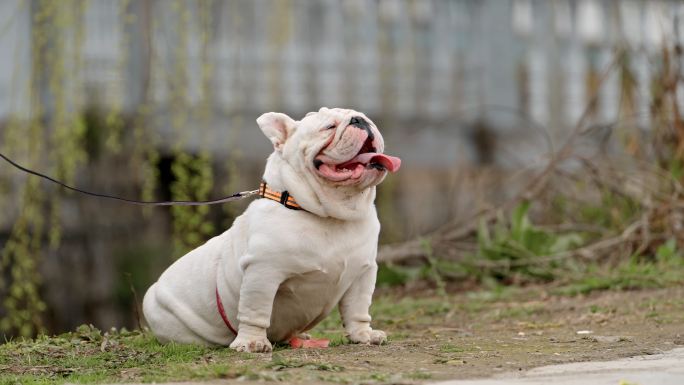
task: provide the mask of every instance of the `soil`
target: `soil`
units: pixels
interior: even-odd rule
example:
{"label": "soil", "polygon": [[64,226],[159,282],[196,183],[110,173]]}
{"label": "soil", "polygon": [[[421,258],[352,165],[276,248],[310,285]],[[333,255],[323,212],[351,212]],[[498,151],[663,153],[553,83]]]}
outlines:
{"label": "soil", "polygon": [[486,377],[501,372],[519,371],[544,365],[595,360],[603,360],[657,353],[684,345],[684,287],[654,290],[596,293],[588,296],[562,297],[547,295],[544,290],[530,290],[499,300],[485,300],[482,306],[477,299],[463,295],[448,298],[453,307],[444,314],[426,315],[418,306],[414,315],[400,320],[391,320],[376,314],[376,325],[389,333],[390,341],[387,345],[376,347],[345,345],[316,350],[286,350],[275,353],[287,359],[320,364],[339,371],[312,370],[313,367],[283,368],[290,375],[281,379],[288,383],[332,382],[351,383],[420,383],[428,381]]}

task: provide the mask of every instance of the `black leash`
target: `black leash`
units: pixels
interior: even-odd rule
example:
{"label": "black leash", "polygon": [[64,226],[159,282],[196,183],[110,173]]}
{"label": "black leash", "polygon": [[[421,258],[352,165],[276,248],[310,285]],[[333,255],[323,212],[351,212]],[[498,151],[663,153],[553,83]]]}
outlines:
{"label": "black leash", "polygon": [[145,206],[167,206],[178,205],[189,206],[210,205],[219,204],[242,199],[258,194],[259,190],[245,191],[236,193],[232,195],[215,200],[199,201],[139,201],[103,194],[90,192],[73,187],[51,177],[29,169],[18,164],[0,152],[0,157],[18,169],[29,174],[43,178],[70,190],[83,194],[96,197],[115,200],[128,203]]}

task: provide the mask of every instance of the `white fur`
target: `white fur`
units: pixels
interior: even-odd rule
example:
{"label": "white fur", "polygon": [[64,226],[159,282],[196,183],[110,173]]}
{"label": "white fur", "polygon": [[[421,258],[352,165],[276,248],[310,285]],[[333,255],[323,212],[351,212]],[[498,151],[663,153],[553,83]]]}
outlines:
{"label": "white fur", "polygon": [[[312,328],[339,305],[347,336],[354,343],[379,344],[386,340],[385,332],[371,329],[369,309],[375,284],[377,243],[380,227],[374,205],[375,187],[386,176],[384,171],[370,171],[354,183],[332,183],[316,173],[313,160],[325,146],[329,158],[350,159],[352,150],[344,140],[344,131],[351,116],[364,115],[351,110],[321,108],[320,112],[308,114],[302,121],[295,121],[283,114],[271,113],[265,114],[257,120],[263,132],[274,144],[274,153],[268,158],[264,178],[273,190],[287,190],[306,211],[291,210],[271,200],[259,199],[251,203],[245,212],[235,220],[231,228],[181,258],[167,269],[145,295],[143,306],[144,315],[151,329],[160,341],[225,345],[240,351],[258,352],[271,350],[271,342],[287,340]],[[218,287],[229,322],[238,330],[237,338],[224,324],[217,309],[214,290]],[[335,132],[321,129],[332,122],[340,122]],[[373,123],[372,128],[382,152],[382,137]]]}

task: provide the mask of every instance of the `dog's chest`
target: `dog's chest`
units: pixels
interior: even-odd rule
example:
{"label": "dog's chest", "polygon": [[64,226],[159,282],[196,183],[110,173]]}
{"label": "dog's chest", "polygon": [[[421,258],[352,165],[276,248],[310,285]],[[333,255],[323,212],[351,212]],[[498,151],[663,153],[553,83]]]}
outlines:
{"label": "dog's chest", "polygon": [[306,241],[302,240],[299,246],[306,249],[301,251],[306,255],[306,260],[300,263],[304,268],[281,285],[280,293],[288,293],[288,296],[302,299],[310,304],[318,302],[316,307],[327,307],[334,304],[348,288],[352,282],[374,263],[378,231],[374,231],[372,224],[356,223],[357,224],[322,225],[311,227]]}
{"label": "dog's chest", "polygon": [[372,224],[364,223],[353,224],[345,223],[346,224],[335,226],[320,226],[316,236],[319,241],[316,246],[312,245],[311,252],[315,255],[315,259],[320,261],[322,267],[329,273],[342,273],[354,267],[364,267],[375,261],[375,254],[377,242],[377,231],[373,228]]}

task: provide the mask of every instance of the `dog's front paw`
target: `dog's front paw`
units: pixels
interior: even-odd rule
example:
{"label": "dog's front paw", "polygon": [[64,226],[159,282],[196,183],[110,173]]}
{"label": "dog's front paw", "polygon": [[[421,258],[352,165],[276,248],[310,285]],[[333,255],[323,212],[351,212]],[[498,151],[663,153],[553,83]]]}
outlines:
{"label": "dog's front paw", "polygon": [[368,345],[380,345],[387,341],[387,337],[384,331],[367,328],[368,329],[360,329],[353,332],[348,335],[349,340],[353,343],[356,343]]}
{"label": "dog's front paw", "polygon": [[252,337],[254,336],[244,337],[238,335],[234,341],[230,344],[230,348],[240,352],[261,353],[272,352],[272,346],[269,340],[265,337]]}

